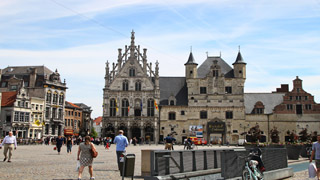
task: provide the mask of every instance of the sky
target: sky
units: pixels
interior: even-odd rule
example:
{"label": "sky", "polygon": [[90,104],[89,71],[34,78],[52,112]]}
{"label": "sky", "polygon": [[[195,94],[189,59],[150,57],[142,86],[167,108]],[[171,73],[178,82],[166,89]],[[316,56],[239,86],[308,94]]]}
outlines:
{"label": "sky", "polygon": [[84,103],[92,107],[92,119],[102,115],[102,101],[105,71],[105,64],[108,60],[111,64],[117,61],[118,49],[130,44],[131,30],[135,31],[136,44],[148,49],[147,55],[148,61],[154,64],[159,60],[160,76],[183,77],[185,72],[184,64],[187,60],[191,49],[196,62],[200,65],[204,62],[207,56],[220,56],[231,66],[235,60],[240,47],[241,54],[247,65],[247,77],[245,85],[245,92],[272,92],[282,84],[289,84],[289,90],[292,90],[292,82],[298,75],[303,81],[303,89],[315,96],[315,102],[320,103],[320,0],[263,0],[259,1],[245,0],[176,0],[172,1],[164,0],[153,1],[147,0],[10,0],[0,0],[0,69],[10,66],[29,66],[44,65],[53,71],[57,69],[62,79],[66,79],[67,87],[66,100],[75,103]]}

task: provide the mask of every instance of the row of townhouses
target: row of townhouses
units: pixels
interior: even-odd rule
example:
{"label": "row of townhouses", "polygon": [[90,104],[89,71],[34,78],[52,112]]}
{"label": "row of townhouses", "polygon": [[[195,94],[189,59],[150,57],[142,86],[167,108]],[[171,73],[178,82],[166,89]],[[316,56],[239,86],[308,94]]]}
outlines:
{"label": "row of townhouses", "polygon": [[147,61],[147,49],[140,50],[140,46],[135,44],[135,33],[131,32],[131,45],[125,47],[124,51],[118,48],[118,60],[111,65],[107,61],[105,69],[105,85],[103,89],[103,114],[101,132],[103,136],[114,137],[119,129],[123,130],[129,138],[140,138],[156,143],[162,140],[168,134],[174,135],[179,143],[189,136],[202,137],[210,141],[220,139],[224,143],[235,143],[244,138],[248,130],[253,127],[259,126],[262,136],[261,141],[270,141],[270,131],[276,128],[280,133],[280,141],[285,142],[288,131],[297,133],[306,127],[310,133],[318,131],[320,127],[320,105],[314,101],[314,96],[303,89],[302,80],[297,76],[293,81],[293,88],[289,91],[289,84],[284,84],[274,92],[266,93],[244,93],[246,76],[246,63],[239,51],[231,67],[221,56],[208,56],[199,67],[191,52],[185,64],[185,77],[159,77],[159,63],[155,62],[154,70],[152,64]]}
{"label": "row of townhouses", "polygon": [[84,135],[88,134],[90,130],[91,108],[82,103],[78,104],[73,104],[69,102],[65,101],[67,88],[65,79],[62,83],[60,76],[57,70],[54,72],[44,66],[10,66],[0,70],[0,92],[1,96],[0,137],[6,135],[9,131],[13,131],[18,138],[34,138],[39,139],[42,137],[62,135]]}

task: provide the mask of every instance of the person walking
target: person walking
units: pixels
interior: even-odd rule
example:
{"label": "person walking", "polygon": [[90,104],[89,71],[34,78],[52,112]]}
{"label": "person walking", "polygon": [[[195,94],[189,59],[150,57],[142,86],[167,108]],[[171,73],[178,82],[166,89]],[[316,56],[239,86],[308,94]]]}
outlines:
{"label": "person walking", "polygon": [[58,153],[59,156],[60,154],[60,153],[62,145],[64,145],[64,139],[60,134],[57,139],[56,137],[56,146]]}
{"label": "person walking", "polygon": [[67,150],[68,155],[70,153],[71,154],[72,147],[73,145],[73,141],[71,137],[69,136],[67,139],[66,143],[67,149]]}
{"label": "person walking", "polygon": [[176,140],[174,138],[170,136],[170,135],[169,133],[165,139],[164,139],[166,143],[165,146],[165,150],[173,150],[173,142]]}
{"label": "person walking", "polygon": [[117,158],[118,168],[120,171],[120,159],[119,159],[121,155],[121,154],[125,152],[125,149],[128,145],[128,141],[127,137],[123,135],[123,130],[119,130],[119,135],[115,137],[114,142],[116,145],[116,152]]}
{"label": "person walking", "polygon": [[[16,151],[17,145],[17,141],[15,136],[13,136],[13,132],[11,131],[8,133],[10,134],[5,137],[0,145],[0,150],[4,144],[4,150],[3,152],[4,156],[4,160],[2,161],[6,161],[7,158],[9,163],[11,162],[12,153],[12,150],[15,149]],[[9,156],[8,158],[7,154],[9,150]]]}
{"label": "person walking", "polygon": [[317,135],[317,142],[313,143],[312,147],[312,151],[310,159],[310,164],[313,160],[314,158],[315,160],[315,162],[317,170],[317,179],[319,180],[320,178],[320,135]]}
{"label": "person walking", "polygon": [[90,136],[86,136],[85,138],[85,142],[81,143],[80,144],[78,149],[77,158],[80,162],[80,166],[78,174],[78,180],[81,180],[82,173],[85,166],[88,166],[89,170],[90,178],[90,180],[94,180],[95,179],[93,176],[93,166],[92,168],[93,158],[91,152],[92,149],[95,149],[95,147],[93,143],[91,143],[91,140]]}

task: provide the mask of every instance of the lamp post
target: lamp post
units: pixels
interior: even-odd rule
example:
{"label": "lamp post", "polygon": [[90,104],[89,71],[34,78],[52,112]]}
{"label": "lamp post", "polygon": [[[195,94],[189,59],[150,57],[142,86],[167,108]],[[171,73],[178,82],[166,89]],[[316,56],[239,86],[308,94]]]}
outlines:
{"label": "lamp post", "polygon": [[245,140],[246,140],[245,135],[246,135],[246,131],[245,130],[251,126],[249,124],[245,125],[244,125],[240,123],[240,128],[243,128],[244,129],[243,134]]}

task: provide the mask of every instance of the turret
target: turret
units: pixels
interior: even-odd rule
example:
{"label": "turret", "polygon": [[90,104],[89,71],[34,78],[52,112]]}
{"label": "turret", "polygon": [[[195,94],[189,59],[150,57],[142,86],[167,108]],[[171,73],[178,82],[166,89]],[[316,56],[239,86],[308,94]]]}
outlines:
{"label": "turret", "polygon": [[245,80],[246,76],[246,64],[243,59],[240,52],[240,48],[236,59],[237,60],[233,63],[234,69],[234,74],[235,78],[244,78]]}
{"label": "turret", "polygon": [[198,65],[195,61],[192,53],[191,51],[187,62],[188,63],[183,64],[185,65],[185,75],[186,79],[192,78],[196,78],[197,76],[197,65]]}

